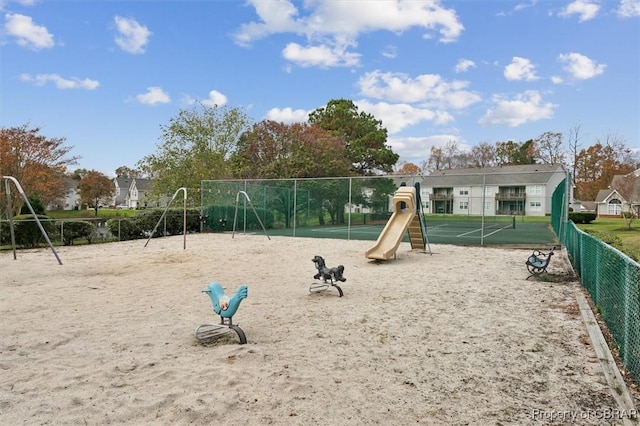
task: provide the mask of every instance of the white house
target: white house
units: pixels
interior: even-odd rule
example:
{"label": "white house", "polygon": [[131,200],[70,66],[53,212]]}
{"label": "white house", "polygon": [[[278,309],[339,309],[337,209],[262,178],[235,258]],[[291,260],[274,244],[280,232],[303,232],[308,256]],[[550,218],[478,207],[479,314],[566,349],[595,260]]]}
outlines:
{"label": "white house", "polygon": [[113,204],[116,206],[125,206],[130,209],[138,209],[150,207],[157,207],[159,203],[151,201],[147,198],[147,193],[151,188],[151,180],[144,178],[114,178],[113,180],[116,189]]}
{"label": "white house", "polygon": [[113,180],[115,188],[114,196],[112,204],[114,207],[124,205],[129,207],[128,201],[129,189],[133,180],[132,178],[115,177]]}
{"label": "white house", "polygon": [[[620,217],[622,212],[629,212],[632,207],[636,213],[640,210],[640,169],[638,169],[627,175],[618,175],[614,176],[610,185],[607,189],[600,190],[597,195],[595,201],[597,217]],[[634,183],[626,188],[622,183],[626,178],[635,179]]]}
{"label": "white house", "polygon": [[65,187],[65,193],[62,199],[55,203],[53,203],[47,206],[47,210],[76,210],[80,208],[80,198],[77,187],[78,181],[69,177],[64,177]]}
{"label": "white house", "polygon": [[148,179],[138,178],[134,178],[132,181],[128,191],[128,195],[127,199],[129,208],[135,209],[151,207],[157,207],[157,203],[149,200],[146,195],[151,188],[151,181]]}

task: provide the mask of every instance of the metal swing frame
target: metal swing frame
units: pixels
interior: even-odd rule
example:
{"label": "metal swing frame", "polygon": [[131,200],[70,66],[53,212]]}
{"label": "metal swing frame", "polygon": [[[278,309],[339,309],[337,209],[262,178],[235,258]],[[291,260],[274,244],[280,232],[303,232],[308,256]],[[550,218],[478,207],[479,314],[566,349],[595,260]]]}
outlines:
{"label": "metal swing frame", "polygon": [[9,221],[12,247],[14,260],[17,260],[16,251],[15,233],[14,229],[12,208],[10,187],[9,182],[13,182],[22,198],[25,202],[34,218],[42,234],[59,264],[62,265],[62,262],[59,256],[49,238],[49,237],[36,214],[19,182],[15,177],[9,176],[2,176],[5,183],[5,190],[7,197],[7,213]]}

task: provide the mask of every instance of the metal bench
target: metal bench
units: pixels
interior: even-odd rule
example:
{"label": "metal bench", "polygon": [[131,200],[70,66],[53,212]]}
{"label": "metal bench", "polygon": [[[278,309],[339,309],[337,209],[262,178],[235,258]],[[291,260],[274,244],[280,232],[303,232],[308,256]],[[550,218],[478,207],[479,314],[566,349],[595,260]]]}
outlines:
{"label": "metal bench", "polygon": [[543,252],[539,250],[536,250],[530,255],[525,263],[530,274],[527,279],[533,276],[538,276],[546,271],[547,268],[554,253],[555,247],[554,245],[549,252]]}

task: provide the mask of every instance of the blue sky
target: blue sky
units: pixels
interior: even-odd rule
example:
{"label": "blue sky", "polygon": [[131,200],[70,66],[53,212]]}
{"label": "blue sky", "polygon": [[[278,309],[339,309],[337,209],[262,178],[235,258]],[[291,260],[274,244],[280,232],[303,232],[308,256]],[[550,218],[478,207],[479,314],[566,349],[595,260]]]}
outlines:
{"label": "blue sky", "polygon": [[46,137],[65,138],[72,155],[81,157],[75,168],[95,169],[111,176],[119,165],[134,168],[139,160],[158,151],[162,127],[182,109],[191,109],[196,101],[242,108],[256,122],[267,118],[288,123],[305,121],[309,112],[336,98],[352,99],[360,109],[380,119],[389,132],[388,143],[402,160],[420,164],[429,157],[430,148],[454,140],[464,150],[482,142],[532,139],[548,131],[568,133],[579,124],[583,148],[614,135],[630,147],[640,148],[640,0],[466,0],[454,1],[328,0],[92,1],[0,0],[2,19],[0,37],[0,126],[39,126]]}

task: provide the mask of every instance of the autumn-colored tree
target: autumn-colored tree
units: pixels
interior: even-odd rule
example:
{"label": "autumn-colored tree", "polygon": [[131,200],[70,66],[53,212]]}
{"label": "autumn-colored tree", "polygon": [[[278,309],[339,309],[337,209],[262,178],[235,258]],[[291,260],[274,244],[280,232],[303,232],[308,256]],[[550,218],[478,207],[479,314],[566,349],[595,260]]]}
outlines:
{"label": "autumn-colored tree", "polygon": [[315,110],[309,114],[309,123],[315,124],[337,136],[343,138],[346,144],[346,153],[348,158],[352,163],[353,171],[359,175],[374,175],[380,173],[391,173],[399,158],[387,143],[387,130],[382,126],[382,122],[371,115],[364,112],[359,112],[357,107],[351,100],[343,99],[335,99],[328,102],[326,106]]}
{"label": "autumn-colored tree", "polygon": [[81,202],[94,209],[96,217],[100,207],[110,204],[115,192],[115,187],[111,179],[102,173],[94,170],[91,170],[80,180],[77,187]]}
{"label": "autumn-colored tree", "polygon": [[[64,181],[64,177],[67,166],[77,163],[78,157],[69,156],[72,147],[64,146],[65,138],[49,138],[40,134],[42,129],[38,127],[30,128],[27,124],[20,126],[0,129],[0,176],[13,176],[17,180],[27,196],[40,199],[44,205],[56,202],[64,196],[66,189]],[[11,195],[12,214],[19,212],[24,202],[17,190],[10,189]],[[7,198],[5,192],[5,184],[0,186],[0,204],[3,212],[6,208]]]}
{"label": "autumn-colored tree", "polygon": [[535,145],[532,140],[521,143],[510,140],[505,142],[496,142],[496,157],[498,165],[520,165],[535,164],[535,158],[537,157],[537,153],[535,149]]}
{"label": "autumn-colored tree", "polygon": [[269,179],[288,178],[323,177],[345,176],[349,174],[350,163],[345,154],[345,144],[342,138],[337,137],[317,126],[304,123],[285,124],[270,120],[266,120],[256,124],[240,138],[237,150],[232,157],[235,177],[245,178],[265,178]]}
{"label": "autumn-colored tree", "polygon": [[418,175],[422,172],[421,171],[420,167],[413,163],[404,161],[401,165],[395,172],[395,174],[400,175],[411,175],[413,176]]}
{"label": "autumn-colored tree", "polygon": [[[241,135],[248,130],[251,120],[240,108],[209,106],[200,104],[190,110],[181,110],[177,116],[171,118],[168,126],[162,126],[162,142],[158,147],[158,152],[144,157],[137,165],[138,169],[152,180],[154,195],[159,196],[173,193],[180,187],[199,188],[202,180],[218,179],[231,177],[230,164],[227,160],[235,149]],[[188,191],[191,198],[192,191]]]}
{"label": "autumn-colored tree", "polygon": [[599,141],[595,144],[587,148],[580,151],[576,157],[575,167],[576,173],[574,177],[574,181],[576,186],[576,198],[583,200],[595,200],[599,190],[609,187],[615,175],[625,175],[638,168],[638,164],[634,159],[634,157],[629,155],[629,148],[627,148],[622,140],[608,137],[604,144]]}
{"label": "autumn-colored tree", "polygon": [[503,142],[498,141],[495,145],[496,149],[496,160],[498,165],[509,165],[514,164],[514,160],[517,156],[520,148],[520,144],[512,140],[507,141]]}
{"label": "autumn-colored tree", "polygon": [[444,153],[442,147],[432,146],[430,149],[430,154],[425,167],[426,171],[430,172],[438,170],[442,170],[444,167]]}
{"label": "autumn-colored tree", "polygon": [[[343,139],[335,136],[317,126],[304,123],[286,124],[268,120],[256,124],[240,138],[237,150],[231,158],[236,177],[277,179],[282,178],[307,178],[347,176],[350,172],[351,164],[345,153],[345,144]],[[288,191],[282,191],[272,198],[270,207],[281,212],[288,228],[294,212],[294,206],[287,197]],[[336,197],[336,190],[329,190],[330,182],[317,180],[313,189],[316,196],[321,195],[326,187],[329,197]],[[322,217],[323,199],[315,198],[306,201]],[[272,186],[280,186],[280,182],[275,182]],[[281,184],[286,187],[289,183],[285,182]],[[328,210],[331,215],[334,210]]]}

